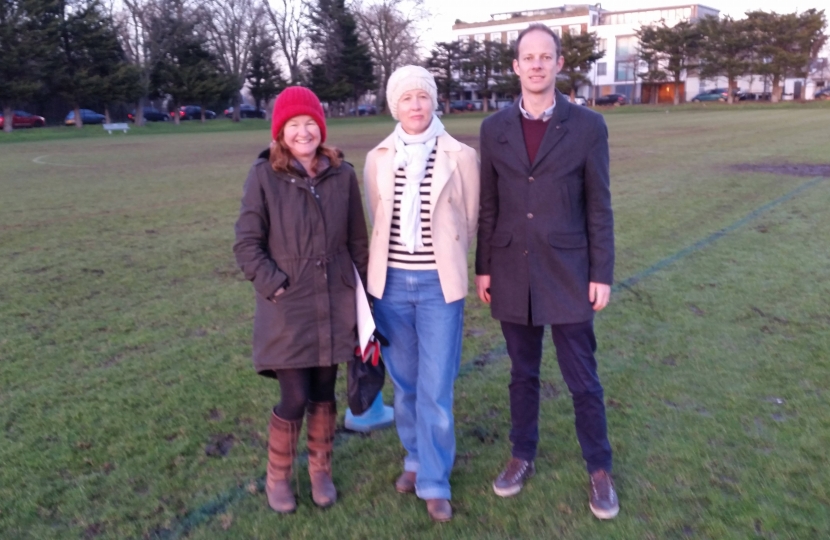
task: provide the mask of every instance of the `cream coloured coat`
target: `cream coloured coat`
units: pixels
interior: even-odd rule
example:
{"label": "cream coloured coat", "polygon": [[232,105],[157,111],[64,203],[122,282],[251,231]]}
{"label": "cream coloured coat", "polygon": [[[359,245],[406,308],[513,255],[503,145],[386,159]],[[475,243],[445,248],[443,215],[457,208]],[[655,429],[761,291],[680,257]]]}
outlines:
{"label": "cream coloured coat", "polygon": [[[438,138],[435,163],[433,167],[430,199],[433,243],[437,267],[444,298],[447,303],[459,300],[466,296],[468,291],[468,271],[467,252],[476,234],[478,223],[480,184],[478,158],[475,150],[445,133]],[[368,153],[364,170],[364,183],[370,222],[373,227],[370,244],[367,292],[375,298],[382,298],[386,280],[391,224],[393,215],[395,174],[393,162],[396,153],[393,133]]]}

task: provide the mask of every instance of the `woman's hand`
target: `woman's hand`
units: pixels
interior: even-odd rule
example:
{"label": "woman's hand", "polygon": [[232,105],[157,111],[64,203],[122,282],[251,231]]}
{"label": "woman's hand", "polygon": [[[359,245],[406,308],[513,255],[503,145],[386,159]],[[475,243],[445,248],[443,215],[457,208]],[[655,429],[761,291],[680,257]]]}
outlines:
{"label": "woman's hand", "polygon": [[491,300],[490,290],[491,276],[489,275],[477,275],[475,278],[476,289],[479,297],[485,304],[490,304]]}

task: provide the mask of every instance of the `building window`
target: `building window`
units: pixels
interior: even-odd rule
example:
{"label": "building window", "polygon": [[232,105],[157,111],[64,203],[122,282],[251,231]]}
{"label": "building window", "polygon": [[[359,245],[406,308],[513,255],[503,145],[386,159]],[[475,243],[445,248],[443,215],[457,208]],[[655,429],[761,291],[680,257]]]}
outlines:
{"label": "building window", "polygon": [[474,38],[476,42],[484,42],[485,40],[485,34],[476,34]]}
{"label": "building window", "polygon": [[561,38],[562,34],[562,30],[561,27],[557,27],[559,26],[555,27],[551,27],[551,29],[555,34]]}
{"label": "building window", "polygon": [[572,35],[579,35],[581,32],[581,25],[570,25],[569,28],[569,33]]}
{"label": "building window", "polygon": [[458,37],[458,41],[462,43],[468,42],[470,37],[471,36],[463,36],[463,35]]}
{"label": "building window", "polygon": [[637,40],[636,36],[621,36],[616,38],[616,55],[617,59],[624,59],[620,57],[623,57],[626,59],[637,54]]}
{"label": "building window", "polygon": [[597,48],[598,52],[603,52],[607,51],[607,39],[605,38],[600,38],[598,41],[598,46]]}
{"label": "building window", "polygon": [[637,40],[636,36],[621,36],[616,39],[615,70],[615,81],[633,81],[635,78],[635,71],[638,59],[637,52]]}
{"label": "building window", "polygon": [[502,41],[502,36],[501,32],[496,32],[498,33],[491,33],[490,36],[490,41],[501,43]]}
{"label": "building window", "polygon": [[635,66],[633,62],[629,61],[617,61],[616,64],[615,81],[633,81],[635,78],[634,74],[634,70]]}
{"label": "building window", "polygon": [[518,38],[519,31],[510,31],[508,32],[507,33],[507,43],[511,43],[515,42]]}
{"label": "building window", "polygon": [[607,63],[605,62],[599,62],[595,65],[597,65],[597,76],[603,76],[607,75]]}

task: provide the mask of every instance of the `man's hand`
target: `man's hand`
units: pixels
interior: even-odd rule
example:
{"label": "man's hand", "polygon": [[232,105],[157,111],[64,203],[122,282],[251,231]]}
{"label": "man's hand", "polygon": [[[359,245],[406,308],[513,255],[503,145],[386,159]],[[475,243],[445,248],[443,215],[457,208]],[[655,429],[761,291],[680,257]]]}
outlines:
{"label": "man's hand", "polygon": [[490,291],[491,275],[476,275],[475,280],[476,288],[478,296],[485,304],[490,304],[491,300]]}
{"label": "man's hand", "polygon": [[589,285],[589,300],[593,306],[593,311],[599,311],[606,307],[610,299],[611,289],[610,285],[600,283],[590,282]]}

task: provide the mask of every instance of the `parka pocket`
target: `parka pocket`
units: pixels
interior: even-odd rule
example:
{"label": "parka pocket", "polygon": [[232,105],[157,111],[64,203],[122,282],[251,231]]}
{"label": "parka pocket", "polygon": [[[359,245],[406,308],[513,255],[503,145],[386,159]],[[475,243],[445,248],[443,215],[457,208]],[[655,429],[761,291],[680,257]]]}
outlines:
{"label": "parka pocket", "polygon": [[340,272],[344,283],[350,288],[355,289],[357,285],[356,281],[357,277],[355,274],[355,268],[350,256],[346,253],[338,256],[338,263],[340,268]]}

